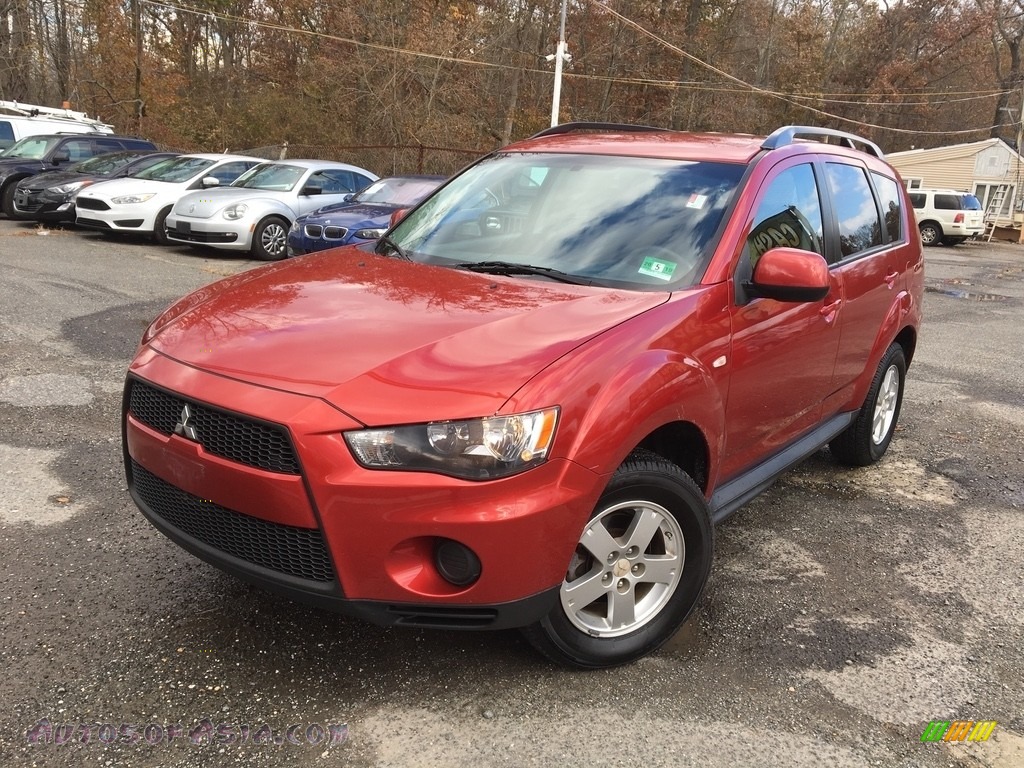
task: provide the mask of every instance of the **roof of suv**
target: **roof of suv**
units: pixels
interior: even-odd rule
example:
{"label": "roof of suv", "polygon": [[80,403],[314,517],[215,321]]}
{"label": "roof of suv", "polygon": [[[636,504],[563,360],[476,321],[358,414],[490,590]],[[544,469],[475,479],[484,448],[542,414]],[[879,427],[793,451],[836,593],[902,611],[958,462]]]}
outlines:
{"label": "roof of suv", "polygon": [[[875,144],[855,135],[823,128],[803,126],[789,126],[781,128],[768,137],[741,134],[680,132],[653,127],[592,123],[569,123],[554,127],[502,149],[511,151],[558,152],[635,156],[685,160],[710,159],[721,162],[748,163],[762,151],[797,144],[806,144],[817,150],[824,146],[836,147],[820,140],[836,139],[841,146],[863,150],[881,159],[884,155]],[[804,141],[804,137],[811,137],[819,141]],[[604,131],[599,133],[584,131]]]}

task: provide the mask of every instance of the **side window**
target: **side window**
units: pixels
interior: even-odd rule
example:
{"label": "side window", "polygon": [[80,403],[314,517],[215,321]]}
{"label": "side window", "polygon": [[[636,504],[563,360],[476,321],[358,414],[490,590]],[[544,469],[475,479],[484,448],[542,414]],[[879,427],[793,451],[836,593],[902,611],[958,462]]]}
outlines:
{"label": "side window", "polygon": [[787,246],[815,252],[824,256],[822,215],[818,190],[812,165],[802,164],[784,170],[770,181],[757,208],[751,232],[747,239],[746,260],[751,268],[764,252],[774,247]]}
{"label": "side window", "polygon": [[914,209],[923,209],[926,204],[926,195],[923,193],[910,193],[909,197],[910,197],[911,204]]}
{"label": "side window", "polygon": [[4,120],[0,120],[0,150],[5,149],[13,144],[15,140],[14,136],[13,127],[10,121]]}
{"label": "side window", "polygon": [[121,142],[109,139],[97,139],[95,141],[97,154],[105,154],[105,153],[122,151],[124,148]]}
{"label": "side window", "polygon": [[216,168],[203,176],[212,176],[218,179],[221,185],[229,185],[243,173],[258,163],[245,161],[228,162]]}
{"label": "side window", "polygon": [[86,139],[75,139],[65,142],[61,149],[69,153],[70,162],[74,163],[88,159],[96,154],[93,148],[91,140]]}
{"label": "side window", "polygon": [[892,179],[886,176],[872,172],[872,176],[879,198],[883,212],[886,231],[890,242],[898,242],[903,240],[902,225],[902,202],[897,183]]}
{"label": "side window", "polygon": [[961,208],[960,198],[958,195],[948,194],[936,194],[935,199],[934,208],[941,210],[960,210]]}
{"label": "side window", "polygon": [[357,191],[360,187],[357,183],[355,175],[347,171],[331,169],[327,169],[313,174],[307,182],[308,185],[321,187],[322,194],[345,194]]}
{"label": "side window", "polygon": [[826,163],[826,172],[832,199],[834,203],[838,221],[841,253],[844,258],[854,255],[882,244],[881,227],[875,202],[865,171],[860,167],[836,163]]}

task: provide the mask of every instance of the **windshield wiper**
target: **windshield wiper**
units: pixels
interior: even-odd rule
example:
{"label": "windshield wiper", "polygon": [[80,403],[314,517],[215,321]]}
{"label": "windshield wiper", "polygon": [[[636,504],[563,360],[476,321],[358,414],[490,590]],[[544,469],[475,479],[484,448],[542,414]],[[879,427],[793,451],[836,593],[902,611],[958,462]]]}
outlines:
{"label": "windshield wiper", "polygon": [[476,272],[499,275],[538,275],[547,277],[560,282],[578,285],[593,285],[593,281],[577,277],[553,268],[505,261],[484,261],[482,262],[468,262],[456,264],[453,268]]}
{"label": "windshield wiper", "polygon": [[380,249],[380,246],[384,246],[400,258],[407,261],[412,261],[411,256],[389,236],[385,235],[380,237],[374,250],[375,253],[382,254],[387,252]]}

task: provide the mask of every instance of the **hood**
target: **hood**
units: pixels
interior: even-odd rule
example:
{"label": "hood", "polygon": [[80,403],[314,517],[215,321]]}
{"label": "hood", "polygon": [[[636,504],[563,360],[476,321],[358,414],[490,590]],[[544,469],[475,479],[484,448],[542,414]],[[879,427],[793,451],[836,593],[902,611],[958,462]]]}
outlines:
{"label": "hood", "polygon": [[67,183],[72,181],[91,180],[99,178],[93,174],[76,173],[72,171],[62,169],[43,172],[35,175],[27,179],[22,182],[23,186],[35,189],[42,189]]}
{"label": "hood", "polygon": [[325,225],[339,225],[351,228],[366,221],[383,217],[389,217],[399,206],[383,204],[344,203],[338,206],[329,206],[319,209],[305,217],[304,222]]}
{"label": "hood", "polygon": [[0,158],[0,175],[7,175],[12,172],[16,172],[25,171],[35,173],[39,173],[47,167],[42,160],[36,159],[11,157],[9,158]]}
{"label": "hood", "polygon": [[227,186],[211,188],[188,193],[179,199],[174,208],[175,215],[183,215],[201,219],[210,218],[228,205],[258,199],[269,199],[280,200],[291,193],[276,193],[272,191],[241,188]]}
{"label": "hood", "polygon": [[188,184],[190,180],[175,183],[128,177],[102,181],[85,188],[79,196],[108,200],[114,197],[136,194],[154,193],[158,195],[170,192],[179,193],[180,189]]}
{"label": "hood", "polygon": [[149,343],[154,350],[188,365],[231,378],[324,399],[367,426],[484,416],[493,413],[531,377],[588,339],[666,301],[669,293],[623,291],[567,285],[542,280],[499,277],[395,260],[348,248],[282,262],[201,290],[167,312],[170,321],[159,327]]}

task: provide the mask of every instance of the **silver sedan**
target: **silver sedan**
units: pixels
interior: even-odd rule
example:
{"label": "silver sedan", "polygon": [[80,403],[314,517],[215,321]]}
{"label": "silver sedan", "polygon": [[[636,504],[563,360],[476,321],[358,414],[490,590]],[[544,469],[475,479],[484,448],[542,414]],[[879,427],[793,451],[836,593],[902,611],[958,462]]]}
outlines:
{"label": "silver sedan", "polygon": [[379,177],[367,170],[343,163],[313,160],[289,160],[261,163],[245,173],[229,186],[196,191],[180,198],[166,219],[166,234],[170,241],[248,252],[257,259],[274,260],[284,258],[287,233],[295,217],[332,203],[341,202]]}

